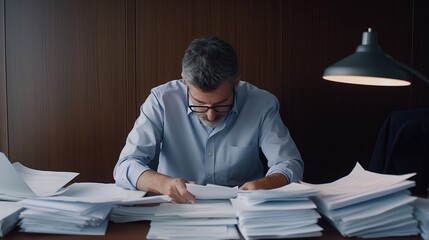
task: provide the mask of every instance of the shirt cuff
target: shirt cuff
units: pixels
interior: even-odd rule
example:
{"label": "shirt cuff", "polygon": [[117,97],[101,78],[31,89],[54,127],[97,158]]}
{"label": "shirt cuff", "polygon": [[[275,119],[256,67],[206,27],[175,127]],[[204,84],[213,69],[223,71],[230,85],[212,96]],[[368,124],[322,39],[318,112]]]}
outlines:
{"label": "shirt cuff", "polygon": [[292,182],[291,179],[293,179],[293,172],[289,169],[284,169],[283,171],[276,169],[277,170],[268,171],[266,175],[267,176],[277,173],[281,174],[285,176],[288,182],[288,184]]}
{"label": "shirt cuff", "polygon": [[129,182],[135,190],[136,188],[137,190],[137,182],[140,176],[146,171],[150,169],[151,168],[142,165],[138,163],[134,163],[128,166],[128,172],[127,177]]}

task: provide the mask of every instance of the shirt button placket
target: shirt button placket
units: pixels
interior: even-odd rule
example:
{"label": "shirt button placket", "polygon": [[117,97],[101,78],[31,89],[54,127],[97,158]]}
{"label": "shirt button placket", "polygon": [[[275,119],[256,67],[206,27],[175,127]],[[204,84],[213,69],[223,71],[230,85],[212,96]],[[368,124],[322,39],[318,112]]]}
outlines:
{"label": "shirt button placket", "polygon": [[212,138],[209,138],[209,139],[206,146],[205,163],[206,169],[206,178],[207,182],[215,183],[214,176],[214,151],[213,153],[214,147],[214,142]]}

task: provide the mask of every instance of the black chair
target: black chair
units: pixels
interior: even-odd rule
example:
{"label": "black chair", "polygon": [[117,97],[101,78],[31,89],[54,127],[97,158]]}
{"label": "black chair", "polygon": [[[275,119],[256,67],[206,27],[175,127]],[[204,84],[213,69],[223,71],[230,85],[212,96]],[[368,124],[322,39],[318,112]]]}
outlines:
{"label": "black chair", "polygon": [[411,189],[412,193],[419,195],[428,193],[429,179],[429,109],[414,109],[393,112],[386,120],[383,124],[378,135],[370,163],[369,170],[374,172],[388,174],[404,174],[414,172],[417,174],[411,180],[415,180],[416,186]]}

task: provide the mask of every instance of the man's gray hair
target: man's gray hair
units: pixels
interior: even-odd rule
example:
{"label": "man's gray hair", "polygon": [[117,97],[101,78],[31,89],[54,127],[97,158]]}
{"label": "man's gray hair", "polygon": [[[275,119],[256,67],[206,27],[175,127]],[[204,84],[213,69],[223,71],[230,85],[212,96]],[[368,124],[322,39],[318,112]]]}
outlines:
{"label": "man's gray hair", "polygon": [[204,91],[210,91],[215,90],[223,81],[229,81],[233,87],[233,85],[235,80],[238,75],[238,62],[236,53],[233,47],[226,42],[216,37],[210,36],[206,36],[201,38],[195,39],[189,45],[184,55],[182,62],[182,72],[183,76],[188,83]]}

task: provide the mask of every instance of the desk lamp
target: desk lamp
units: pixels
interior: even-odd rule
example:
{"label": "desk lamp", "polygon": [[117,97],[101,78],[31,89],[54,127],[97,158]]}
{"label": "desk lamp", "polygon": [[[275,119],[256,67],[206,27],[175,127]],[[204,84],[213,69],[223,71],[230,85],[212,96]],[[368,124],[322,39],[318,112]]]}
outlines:
{"label": "desk lamp", "polygon": [[356,52],[325,69],[323,76],[323,79],[337,82],[355,84],[377,86],[407,86],[411,84],[409,75],[405,70],[414,74],[429,84],[429,79],[419,72],[412,68],[394,59],[390,56],[384,53],[377,43],[377,33],[372,31],[369,27],[368,32],[364,32],[362,38],[362,43],[357,47]]}

